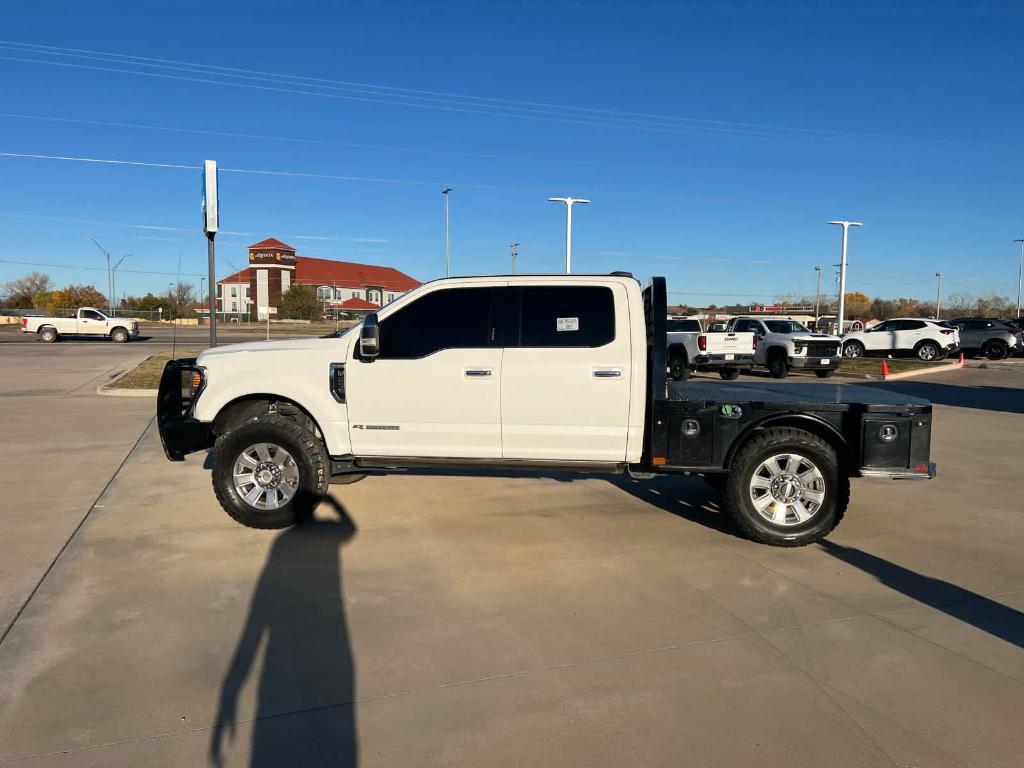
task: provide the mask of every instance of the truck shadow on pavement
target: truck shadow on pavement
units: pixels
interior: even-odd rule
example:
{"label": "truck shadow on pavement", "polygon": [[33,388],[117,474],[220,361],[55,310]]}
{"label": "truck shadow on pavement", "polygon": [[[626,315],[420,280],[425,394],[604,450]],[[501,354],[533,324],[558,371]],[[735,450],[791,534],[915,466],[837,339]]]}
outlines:
{"label": "truck shadow on pavement", "polygon": [[[223,750],[225,740],[233,740],[238,723],[238,700],[245,681],[254,668],[260,669],[255,715],[252,724],[250,767],[314,765],[349,767],[359,763],[355,724],[355,694],[353,664],[342,586],[341,547],[355,535],[356,527],[342,505],[330,495],[312,499],[310,507],[322,502],[336,512],[337,520],[310,519],[280,533],[272,545],[251,602],[248,615],[223,682],[209,746],[209,763],[213,766],[225,765]],[[256,662],[261,647],[262,665]]]}
{"label": "truck shadow on pavement", "polygon": [[964,386],[942,383],[915,381],[897,381],[864,383],[860,386],[883,389],[929,400],[934,404],[998,412],[1024,414],[1024,388],[984,386]]}
{"label": "truck shadow on pavement", "polygon": [[943,580],[923,575],[856,548],[840,545],[825,539],[817,544],[828,554],[873,576],[881,583],[913,599],[1018,647],[1024,647],[1024,613],[986,597]]}

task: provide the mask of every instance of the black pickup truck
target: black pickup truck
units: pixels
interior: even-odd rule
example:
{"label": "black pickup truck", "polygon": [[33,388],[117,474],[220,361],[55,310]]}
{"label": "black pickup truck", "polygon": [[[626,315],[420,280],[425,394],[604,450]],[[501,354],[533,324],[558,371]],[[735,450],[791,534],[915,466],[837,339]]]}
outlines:
{"label": "black pickup truck", "polygon": [[643,291],[631,275],[515,276],[437,280],[410,292],[348,332],[325,338],[233,345],[166,364],[158,399],[158,425],[168,459],[180,460],[189,452],[212,448],[214,491],[225,510],[241,523],[262,529],[292,525],[332,483],[414,467],[625,472],[640,478],[672,473],[700,475],[721,492],[723,511],[750,539],[790,547],[820,540],[835,527],[847,506],[851,477],[929,479],[936,473],[929,459],[932,404],[878,388],[832,383],[748,383],[717,381],[668,381],[666,353],[666,291],[664,278],[654,278]]}

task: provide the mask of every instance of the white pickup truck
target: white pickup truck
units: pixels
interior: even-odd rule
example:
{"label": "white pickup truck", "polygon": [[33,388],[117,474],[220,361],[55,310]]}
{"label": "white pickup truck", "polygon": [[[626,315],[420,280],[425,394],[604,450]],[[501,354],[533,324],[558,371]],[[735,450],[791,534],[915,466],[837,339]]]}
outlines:
{"label": "white pickup truck", "polygon": [[722,379],[731,380],[738,378],[741,368],[751,368],[757,340],[753,333],[719,332],[706,332],[698,319],[668,316],[666,323],[669,375],[671,379],[678,381],[686,380],[694,370],[705,371],[717,370]]}
{"label": "white pickup truck", "polygon": [[45,317],[23,316],[21,319],[22,333],[36,333],[41,341],[53,343],[63,336],[100,336],[107,337],[116,342],[123,343],[138,336],[139,326],[136,320],[125,318],[112,318],[97,309],[83,306],[73,315],[66,317]]}
{"label": "white pickup truck", "polygon": [[701,474],[721,493],[723,513],[747,536],[770,545],[793,546],[820,540],[837,524],[847,504],[850,476],[925,479],[935,475],[929,456],[932,405],[927,401],[884,389],[813,383],[670,382],[666,375],[666,294],[664,278],[655,277],[645,290],[630,275],[523,276],[450,278],[424,284],[365,318],[361,325],[328,337],[239,344],[206,350],[197,358],[173,360],[166,365],[157,397],[157,422],[166,457],[179,462],[190,452],[211,450],[214,494],[232,519],[254,528],[283,528],[307,516],[334,483],[411,468],[481,471],[528,470],[627,473],[640,480],[662,474]]}
{"label": "white pickup truck", "polygon": [[739,332],[753,331],[757,337],[757,347],[754,359],[754,365],[767,367],[773,378],[785,378],[791,369],[813,370],[819,378],[830,378],[842,362],[841,339],[837,336],[814,332],[799,322],[786,318],[758,317],[734,317],[727,328]]}

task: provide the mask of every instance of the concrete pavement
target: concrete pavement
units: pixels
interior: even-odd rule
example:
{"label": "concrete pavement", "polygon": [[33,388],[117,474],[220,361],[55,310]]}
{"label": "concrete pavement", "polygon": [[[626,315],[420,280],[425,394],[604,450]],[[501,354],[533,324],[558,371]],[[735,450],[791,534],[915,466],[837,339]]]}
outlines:
{"label": "concrete pavement", "polygon": [[[855,482],[849,515],[827,544],[789,551],[762,547],[734,537],[719,524],[716,496],[697,478],[640,483],[622,478],[404,474],[331,488],[339,509],[321,508],[316,523],[281,532],[256,532],[235,525],[216,505],[200,455],[174,466],[164,460],[153,428],[146,432],[0,647],[0,764],[72,766],[322,765],[779,766],[1016,766],[1024,749],[1019,713],[1024,706],[1024,524],[1019,513],[1019,436],[1024,425],[1024,375],[1005,371],[967,370],[878,386],[927,390],[937,403],[933,452],[941,472],[933,483]],[[143,413],[128,417],[136,429],[146,422]],[[135,404],[111,398],[118,410]]]}

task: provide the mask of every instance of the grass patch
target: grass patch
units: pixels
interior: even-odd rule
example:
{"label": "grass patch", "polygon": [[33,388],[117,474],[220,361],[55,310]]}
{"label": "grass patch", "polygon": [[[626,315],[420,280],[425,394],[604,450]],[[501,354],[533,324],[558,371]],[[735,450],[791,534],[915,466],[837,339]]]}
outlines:
{"label": "grass patch", "polygon": [[[844,358],[839,369],[839,373],[860,373],[880,375],[883,358],[862,358],[854,359]],[[890,374],[903,373],[909,371],[918,371],[930,368],[941,367],[948,364],[949,360],[934,362],[926,362],[910,359],[885,359]]]}
{"label": "grass patch", "polygon": [[[149,357],[124,376],[109,386],[113,388],[128,389],[157,389],[165,365],[172,357],[172,353],[169,351],[156,354]],[[194,357],[203,349],[178,349],[173,354],[173,358]]]}

